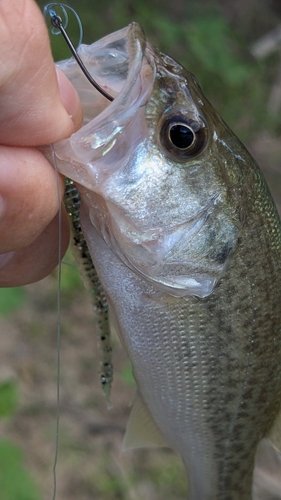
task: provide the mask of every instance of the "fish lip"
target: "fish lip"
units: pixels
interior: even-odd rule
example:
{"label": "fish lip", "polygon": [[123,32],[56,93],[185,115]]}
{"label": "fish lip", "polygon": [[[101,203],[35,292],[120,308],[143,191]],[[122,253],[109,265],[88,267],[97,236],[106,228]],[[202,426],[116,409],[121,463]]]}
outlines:
{"label": "fish lip", "polygon": [[[59,171],[87,189],[94,190],[103,174],[96,164],[114,147],[118,136],[134,117],[138,109],[145,105],[151,94],[156,73],[156,66],[154,61],[146,47],[146,38],[142,29],[138,23],[131,23],[129,26],[100,40],[89,46],[81,45],[77,51],[83,62],[87,67],[87,58],[94,61],[98,54],[117,42],[123,42],[122,51],[117,45],[115,49],[117,54],[124,58],[124,68],[116,72],[121,89],[112,102],[107,101],[103,96],[97,97],[102,104],[103,110],[89,117],[89,121],[70,137],[54,144],[54,150],[56,157]],[[72,58],[57,64],[60,68],[72,82],[79,94],[79,85],[76,80],[77,76],[81,70],[75,67]],[[83,76],[88,86],[88,90],[93,96],[97,96],[97,92]],[[98,84],[103,88],[102,79],[95,76]],[[111,72],[109,81],[113,80],[112,86],[115,85]],[[111,90],[107,86],[106,91],[110,94]],[[112,72],[115,65],[109,66]]]}

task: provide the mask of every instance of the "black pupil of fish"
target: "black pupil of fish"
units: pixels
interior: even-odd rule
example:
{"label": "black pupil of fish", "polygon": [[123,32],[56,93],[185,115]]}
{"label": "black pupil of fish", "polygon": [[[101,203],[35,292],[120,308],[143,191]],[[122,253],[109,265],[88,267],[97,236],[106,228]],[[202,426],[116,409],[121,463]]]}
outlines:
{"label": "black pupil of fish", "polygon": [[186,149],[190,147],[193,143],[195,138],[195,135],[191,128],[183,124],[176,124],[171,126],[169,131],[170,135],[170,139],[173,145],[180,149]]}

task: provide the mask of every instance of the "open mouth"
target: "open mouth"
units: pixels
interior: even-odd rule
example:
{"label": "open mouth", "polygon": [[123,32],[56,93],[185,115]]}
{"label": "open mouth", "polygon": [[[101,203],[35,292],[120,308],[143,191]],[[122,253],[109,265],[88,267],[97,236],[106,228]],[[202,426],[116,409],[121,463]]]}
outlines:
{"label": "open mouth", "polygon": [[[102,88],[114,99],[122,92],[123,100],[127,98],[128,93],[133,85],[141,69],[142,60],[145,48],[145,36],[140,26],[136,23],[132,23],[127,27],[112,34],[90,45],[79,45],[77,52],[88,71],[99,85]],[[87,123],[99,115],[110,102],[97,91],[87,79],[73,58],[57,63],[58,66],[70,80],[75,87],[81,100],[84,111],[85,123]]]}
{"label": "open mouth", "polygon": [[[102,174],[108,167],[104,166],[104,161],[100,162],[106,155],[107,165],[114,162],[110,154],[116,143],[117,137],[131,121],[139,108],[146,103],[151,93],[154,80],[155,69],[153,61],[146,49],[146,38],[140,26],[136,23],[132,23],[128,27],[109,35],[89,46],[81,45],[77,51],[87,69],[99,85],[115,99],[111,103],[91,85],[76,62],[74,58],[58,63],[58,67],[65,73],[76,89],[81,100],[84,111],[84,124],[82,128],[68,139],[58,142],[54,146],[59,171],[68,177],[89,189],[94,189]],[[114,151],[115,157],[115,163],[118,152]]]}

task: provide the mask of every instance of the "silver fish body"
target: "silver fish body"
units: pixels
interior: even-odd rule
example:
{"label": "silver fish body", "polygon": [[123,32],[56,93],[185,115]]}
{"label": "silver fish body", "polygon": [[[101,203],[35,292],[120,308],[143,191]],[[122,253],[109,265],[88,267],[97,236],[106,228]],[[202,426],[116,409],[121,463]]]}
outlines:
{"label": "silver fish body", "polygon": [[[254,160],[208,102],[195,78],[172,59],[150,46],[138,25],[134,24],[88,47],[83,46],[80,54],[101,85],[116,98],[111,105],[95,94],[92,112],[86,103],[86,125],[69,139],[54,146],[59,170],[78,183],[82,203],[81,214],[82,228],[109,304],[112,319],[131,360],[139,394],[125,438],[126,448],[165,443],[180,454],[186,466],[190,499],[195,500],[249,500],[254,495],[259,498],[252,487],[256,453],[259,448],[258,464],[262,463],[263,444],[274,435],[281,406],[281,239],[279,218],[265,182]],[[62,63],[62,69],[74,81],[71,63]],[[94,92],[85,80],[87,95]]]}

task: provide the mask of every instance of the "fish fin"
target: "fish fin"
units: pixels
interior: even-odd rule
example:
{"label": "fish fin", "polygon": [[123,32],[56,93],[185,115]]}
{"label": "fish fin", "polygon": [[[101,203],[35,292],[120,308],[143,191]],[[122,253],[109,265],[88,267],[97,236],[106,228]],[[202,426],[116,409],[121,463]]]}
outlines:
{"label": "fish fin", "polygon": [[253,480],[253,500],[281,500],[281,454],[269,439],[265,438],[259,442],[256,456]]}
{"label": "fish fin", "polygon": [[280,452],[281,452],[281,411],[280,411],[276,418],[272,427],[267,437],[269,438],[269,439]]}
{"label": "fish fin", "polygon": [[123,441],[123,451],[126,451],[139,448],[146,448],[169,447],[156,423],[154,421],[141,397],[137,395],[128,421],[126,430]]}

